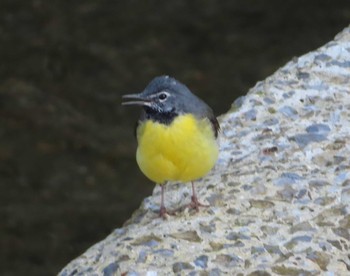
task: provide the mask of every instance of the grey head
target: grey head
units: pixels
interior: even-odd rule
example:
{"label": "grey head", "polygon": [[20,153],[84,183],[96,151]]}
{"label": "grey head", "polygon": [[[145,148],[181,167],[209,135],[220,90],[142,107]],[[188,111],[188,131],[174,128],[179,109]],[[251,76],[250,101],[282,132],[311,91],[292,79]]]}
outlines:
{"label": "grey head", "polygon": [[187,86],[173,78],[168,76],[159,76],[152,80],[140,94],[134,94],[124,95],[122,99],[131,100],[121,103],[124,105],[138,105],[143,107],[143,111],[140,120],[150,119],[165,124],[170,124],[178,115],[190,113],[199,119],[208,118],[212,123],[216,136],[219,126],[211,108],[203,101],[192,93]]}

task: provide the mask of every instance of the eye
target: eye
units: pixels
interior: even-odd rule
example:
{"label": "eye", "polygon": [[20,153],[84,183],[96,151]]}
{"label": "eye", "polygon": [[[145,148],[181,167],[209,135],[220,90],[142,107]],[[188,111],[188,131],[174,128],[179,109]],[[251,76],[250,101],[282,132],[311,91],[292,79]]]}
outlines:
{"label": "eye", "polygon": [[164,92],[160,93],[158,96],[159,100],[164,101],[168,96],[168,94]]}

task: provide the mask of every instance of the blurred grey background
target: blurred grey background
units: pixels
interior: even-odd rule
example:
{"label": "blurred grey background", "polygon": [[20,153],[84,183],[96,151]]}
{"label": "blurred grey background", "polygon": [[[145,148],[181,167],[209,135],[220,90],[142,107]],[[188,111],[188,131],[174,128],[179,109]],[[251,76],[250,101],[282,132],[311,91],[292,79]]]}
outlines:
{"label": "blurred grey background", "polygon": [[350,23],[350,4],[348,0],[338,1],[310,0],[228,1],[202,0],[152,1],[132,0],[128,1],[58,0],[2,0],[0,4],[0,226],[0,275],[55,275],[65,264],[125,222],[145,197],[151,194],[153,186],[140,172],[135,161],[136,141],[132,134],[139,110],[120,107],[121,94],[140,92],[154,76],[162,74],[172,75],[188,85],[192,91],[209,103],[218,115],[228,110],[234,99],[243,94],[258,81],[264,79],[289,60],[323,45]]}

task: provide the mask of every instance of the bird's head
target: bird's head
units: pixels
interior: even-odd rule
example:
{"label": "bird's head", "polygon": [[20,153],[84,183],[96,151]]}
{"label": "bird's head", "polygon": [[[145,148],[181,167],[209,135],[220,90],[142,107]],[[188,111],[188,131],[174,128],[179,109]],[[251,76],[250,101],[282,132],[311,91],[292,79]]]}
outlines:
{"label": "bird's head", "polygon": [[191,100],[194,96],[186,86],[173,78],[166,76],[160,76],[153,79],[141,93],[137,94],[129,94],[123,96],[123,100],[128,100],[121,103],[124,105],[136,105],[143,106],[146,112],[167,113],[186,113]]}

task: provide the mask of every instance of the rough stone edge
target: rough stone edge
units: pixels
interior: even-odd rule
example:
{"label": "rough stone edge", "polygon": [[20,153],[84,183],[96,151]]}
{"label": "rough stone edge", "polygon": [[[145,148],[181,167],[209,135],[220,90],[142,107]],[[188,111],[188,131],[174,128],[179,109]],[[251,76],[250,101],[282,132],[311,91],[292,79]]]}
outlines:
{"label": "rough stone edge", "polygon": [[[248,96],[259,91],[259,86],[260,88],[263,83],[267,82],[276,75],[283,71],[286,66],[298,67],[302,68],[305,63],[307,63],[309,58],[313,53],[321,51],[325,47],[327,47],[336,41],[340,41],[350,35],[350,31],[348,27],[346,29],[337,35],[334,40],[319,48],[298,58],[295,58],[277,71],[271,76],[266,79],[265,81],[259,82],[251,89],[249,91],[247,95]],[[80,256],[70,262],[60,273],[60,275],[74,275],[74,271],[78,271],[73,267],[85,264],[83,260],[87,260],[96,255],[99,250],[100,244],[106,240],[103,240],[90,248],[84,253]],[[139,222],[140,212],[143,213],[144,211],[145,204],[147,205],[144,200],[141,208],[138,210],[136,210],[132,217],[126,222],[123,228],[117,229],[112,234],[125,231],[125,228],[133,224],[137,224]],[[223,122],[232,112],[228,112],[220,117],[220,121]],[[96,262],[100,257],[102,256],[96,256]],[[69,270],[73,274],[66,274]],[[153,193],[156,194],[157,192],[157,187]],[[243,110],[244,106],[239,107]],[[220,171],[219,166],[216,170]],[[179,187],[175,187],[174,190],[175,190]]]}

